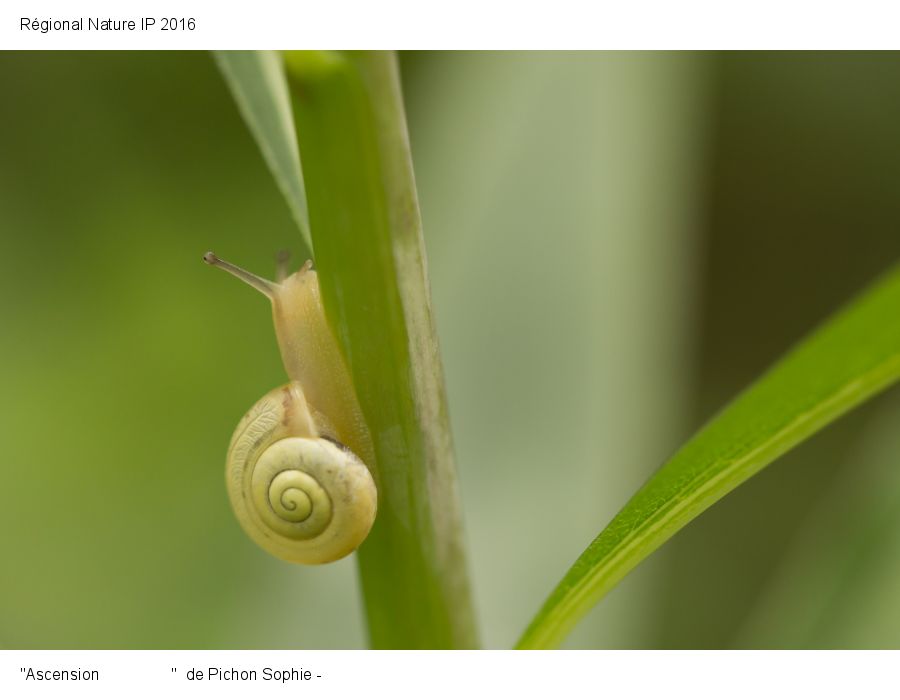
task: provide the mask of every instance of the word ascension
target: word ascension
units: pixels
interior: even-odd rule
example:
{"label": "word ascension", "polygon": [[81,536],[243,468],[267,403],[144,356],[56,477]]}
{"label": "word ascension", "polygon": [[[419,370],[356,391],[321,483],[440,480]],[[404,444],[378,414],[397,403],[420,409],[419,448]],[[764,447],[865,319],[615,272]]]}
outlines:
{"label": "word ascension", "polygon": [[192,18],[162,17],[163,18],[142,17],[137,19],[123,18],[107,18],[97,17],[62,19],[20,17],[20,31],[38,32],[45,34],[51,32],[110,32],[157,31],[193,31],[196,27],[196,20]]}
{"label": "word ascension", "polygon": [[22,667],[19,671],[25,675],[25,680],[44,681],[99,681],[99,672],[96,670],[86,670],[81,668],[61,670],[55,670],[35,669],[31,667]]}

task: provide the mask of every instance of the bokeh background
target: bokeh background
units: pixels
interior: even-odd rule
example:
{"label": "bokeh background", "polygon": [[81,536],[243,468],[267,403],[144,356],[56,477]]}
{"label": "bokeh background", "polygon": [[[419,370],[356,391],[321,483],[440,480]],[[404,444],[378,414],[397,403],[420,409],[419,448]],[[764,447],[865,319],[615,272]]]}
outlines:
{"label": "bokeh background", "polygon": [[[435,305],[446,370],[476,602],[486,647],[510,646],[565,569],[647,476],[699,425],[805,333],[900,256],[900,54],[861,53],[590,54],[426,53],[400,57]],[[0,53],[0,647],[138,648],[358,647],[366,644],[354,560],[317,568],[290,566],[267,556],[244,536],[229,510],[222,477],[225,448],[238,417],[264,392],[284,381],[265,300],[199,261],[208,247],[259,273],[271,274],[274,250],[299,243],[285,205],[207,53],[34,53]],[[900,647],[900,393],[894,389],[816,437],[706,512],[624,581],[580,626],[566,644],[575,647]]]}

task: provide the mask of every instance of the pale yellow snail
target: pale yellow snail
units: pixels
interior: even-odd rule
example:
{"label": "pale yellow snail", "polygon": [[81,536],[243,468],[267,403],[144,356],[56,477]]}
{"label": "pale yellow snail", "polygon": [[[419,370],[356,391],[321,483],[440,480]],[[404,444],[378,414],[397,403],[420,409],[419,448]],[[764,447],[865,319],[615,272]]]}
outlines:
{"label": "pale yellow snail", "polygon": [[271,300],[277,340],[290,383],[267,393],[246,413],[233,434],[226,459],[226,482],[231,505],[243,529],[259,546],[279,558],[295,563],[316,564],[337,560],[353,552],[367,536],[376,517],[377,493],[373,477],[366,465],[375,463],[372,444],[346,365],[323,312],[317,276],[309,261],[294,274],[286,275],[286,259],[280,258],[276,283],[266,280],[222,260],[210,252],[203,256],[206,263],[222,268],[259,290]]}

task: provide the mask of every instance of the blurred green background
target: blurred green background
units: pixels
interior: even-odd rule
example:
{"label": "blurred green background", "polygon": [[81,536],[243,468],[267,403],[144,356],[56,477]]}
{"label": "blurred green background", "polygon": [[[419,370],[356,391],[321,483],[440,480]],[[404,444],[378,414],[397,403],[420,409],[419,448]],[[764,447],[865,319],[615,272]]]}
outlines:
{"label": "blurred green background", "polygon": [[[476,602],[486,647],[510,646],[565,569],[655,467],[710,415],[820,320],[900,256],[900,55],[872,53],[587,54],[427,53],[400,56],[458,459]],[[0,53],[0,477],[0,647],[138,648],[358,647],[366,641],[353,558],[318,569],[288,565],[266,555],[246,538],[229,511],[223,477],[224,449],[239,417],[265,391],[285,381],[265,300],[199,261],[208,247],[258,273],[271,274],[275,249],[300,246],[289,213],[207,53],[10,53]],[[712,508],[624,581],[580,626],[566,644],[575,647],[900,647],[900,393],[895,389],[827,430]]]}

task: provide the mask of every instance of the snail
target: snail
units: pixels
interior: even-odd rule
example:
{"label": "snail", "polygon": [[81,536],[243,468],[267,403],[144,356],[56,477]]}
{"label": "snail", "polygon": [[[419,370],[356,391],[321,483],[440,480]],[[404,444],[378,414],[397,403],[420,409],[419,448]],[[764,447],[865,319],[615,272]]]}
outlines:
{"label": "snail", "polygon": [[347,368],[325,316],[316,275],[309,260],[294,274],[287,274],[287,256],[280,255],[276,283],[259,277],[207,252],[203,258],[206,263],[225,270],[262,292],[271,300],[278,344],[290,382],[265,394],[241,419],[232,437],[226,459],[226,483],[231,505],[242,528],[260,547],[279,558],[293,563],[316,564],[331,562],[351,554],[366,538],[374,522],[377,506],[377,489],[369,466],[374,464],[374,448]]}

